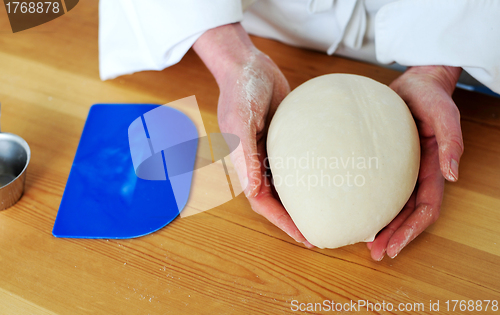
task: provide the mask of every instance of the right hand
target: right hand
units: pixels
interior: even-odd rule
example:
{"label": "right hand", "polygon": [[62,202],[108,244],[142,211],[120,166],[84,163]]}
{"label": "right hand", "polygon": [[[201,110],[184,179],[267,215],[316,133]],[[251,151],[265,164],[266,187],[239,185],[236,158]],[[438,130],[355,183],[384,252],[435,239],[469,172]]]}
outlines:
{"label": "right hand", "polygon": [[397,217],[377,235],[375,240],[368,244],[373,260],[382,260],[386,252],[389,257],[394,258],[404,247],[421,233],[438,218],[442,201],[444,188],[444,179],[453,182],[458,181],[458,165],[464,148],[460,124],[460,116],[459,111],[451,96],[461,72],[460,68],[444,66],[419,66],[410,68],[389,86],[398,93],[408,105],[416,121],[420,137],[421,153],[420,167],[417,184],[413,194]]}
{"label": "right hand", "polygon": [[274,62],[266,55],[255,48],[247,34],[240,24],[236,23],[222,26],[208,31],[201,36],[193,47],[215,77],[220,89],[218,108],[218,119],[220,128],[223,133],[231,133],[237,135],[240,139],[243,150],[236,150],[230,155],[238,175],[242,186],[253,210],[266,218],[298,242],[304,243],[308,247],[313,247],[300,232],[281,203],[273,193],[265,174],[267,170],[264,161],[266,155],[266,140],[269,123],[278,106],[290,90],[287,80]]}

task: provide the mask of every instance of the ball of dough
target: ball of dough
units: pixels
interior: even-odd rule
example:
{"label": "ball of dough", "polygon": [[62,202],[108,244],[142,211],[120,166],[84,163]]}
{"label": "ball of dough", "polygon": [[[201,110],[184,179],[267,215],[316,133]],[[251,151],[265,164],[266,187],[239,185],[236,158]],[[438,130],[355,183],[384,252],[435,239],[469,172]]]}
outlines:
{"label": "ball of dough", "polygon": [[283,204],[300,231],[310,243],[320,248],[334,248],[362,241],[372,241],[377,233],[397,215],[410,197],[416,183],[420,160],[420,147],[417,129],[409,109],[401,98],[387,86],[366,77],[348,74],[330,74],[311,79],[295,89],[282,101],[271,122],[267,140],[268,157],[275,187]]}

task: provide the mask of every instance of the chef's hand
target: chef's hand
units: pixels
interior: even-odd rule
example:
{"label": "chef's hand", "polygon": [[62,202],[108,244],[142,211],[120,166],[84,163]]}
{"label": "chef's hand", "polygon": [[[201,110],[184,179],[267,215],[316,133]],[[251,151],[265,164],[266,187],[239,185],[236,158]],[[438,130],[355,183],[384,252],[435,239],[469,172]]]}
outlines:
{"label": "chef's hand", "polygon": [[290,90],[287,80],[273,61],[267,56],[256,49],[245,31],[239,23],[235,23],[215,28],[204,33],[196,42],[193,47],[197,53],[214,76],[220,89],[218,108],[218,118],[220,129],[223,133],[231,133],[237,135],[240,139],[243,150],[236,150],[230,155],[238,174],[240,181],[253,210],[266,218],[298,242],[304,243],[307,247],[312,247],[300,232],[278,199],[273,195],[269,181],[265,175],[266,168],[263,162],[266,155],[266,149],[265,145],[268,126],[272,116],[284,97],[288,94]]}
{"label": "chef's hand", "polygon": [[416,187],[409,200],[397,217],[377,235],[374,241],[368,244],[373,260],[381,260],[387,252],[388,257],[393,258],[410,242],[414,239],[438,218],[444,190],[444,179],[454,182],[458,180],[458,165],[464,148],[461,131],[459,111],[451,97],[461,72],[461,68],[442,66],[421,66],[410,68],[389,86],[398,93],[408,105],[415,119],[420,136],[421,154],[420,169]]}

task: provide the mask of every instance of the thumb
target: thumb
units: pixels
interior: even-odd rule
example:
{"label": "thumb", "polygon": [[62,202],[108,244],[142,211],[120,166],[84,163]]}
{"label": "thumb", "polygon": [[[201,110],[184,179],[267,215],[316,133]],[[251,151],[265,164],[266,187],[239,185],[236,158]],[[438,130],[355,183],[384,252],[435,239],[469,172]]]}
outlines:
{"label": "thumb", "polygon": [[255,197],[260,190],[261,182],[261,169],[259,155],[257,152],[257,147],[254,139],[253,139],[247,135],[234,133],[240,137],[240,142],[238,146],[230,155],[230,157],[236,171],[243,190],[247,197]]}
{"label": "thumb", "polygon": [[443,175],[447,180],[454,182],[458,180],[460,159],[463,153],[464,147],[460,123],[460,114],[458,109],[450,95],[443,90],[442,93],[438,93],[435,105],[436,110],[432,116],[432,126],[435,134],[439,149],[439,156],[440,168]]}

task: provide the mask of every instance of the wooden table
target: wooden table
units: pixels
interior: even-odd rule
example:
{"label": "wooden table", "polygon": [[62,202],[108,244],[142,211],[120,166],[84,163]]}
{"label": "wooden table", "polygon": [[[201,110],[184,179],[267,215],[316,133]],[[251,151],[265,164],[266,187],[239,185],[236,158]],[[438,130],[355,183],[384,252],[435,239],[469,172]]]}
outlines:
{"label": "wooden table", "polygon": [[[500,99],[459,90],[454,97],[461,110],[463,134],[466,149],[461,162],[460,181],[454,184],[447,183],[440,219],[407,247],[397,258],[374,262],[364,243],[333,250],[306,249],[254,212],[243,195],[202,214],[176,220],[158,232],[137,239],[111,240],[56,239],[51,232],[89,107],[95,103],[165,103],[196,94],[207,132],[219,132],[216,117],[218,89],[214,79],[191,50],[179,64],[160,72],[148,71],[103,82],[98,78],[98,48],[97,43],[98,1],[80,1],[77,7],[64,16],[36,28],[12,34],[2,5],[0,25],[0,100],[2,104],[2,129],[24,137],[32,148],[32,159],[28,170],[25,195],[15,206],[0,212],[0,314],[279,314],[291,312],[303,303],[321,303],[325,300],[346,303],[362,300],[374,303],[393,303],[394,309],[401,303],[423,303],[426,313],[431,313],[429,303],[440,301],[440,311],[445,314],[447,300],[500,300]],[[365,75],[387,84],[399,74],[384,68],[291,47],[269,40],[254,38],[255,44],[277,62],[293,88],[310,78],[327,73],[344,72]]]}

